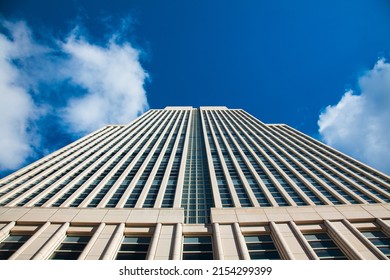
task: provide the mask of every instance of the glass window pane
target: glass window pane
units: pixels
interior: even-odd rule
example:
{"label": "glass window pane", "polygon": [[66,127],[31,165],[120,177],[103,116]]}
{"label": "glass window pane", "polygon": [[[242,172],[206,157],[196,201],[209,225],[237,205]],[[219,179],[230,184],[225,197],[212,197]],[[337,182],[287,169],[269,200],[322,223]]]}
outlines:
{"label": "glass window pane", "polygon": [[212,248],[211,244],[185,244],[183,245],[184,251],[208,251],[212,250]]}
{"label": "glass window pane", "polygon": [[62,251],[66,250],[75,251],[82,251],[84,249],[85,245],[86,244],[74,243],[62,243],[64,244],[60,244],[60,247],[59,245],[58,250],[62,250]]}
{"label": "glass window pane", "polygon": [[266,251],[262,252],[249,252],[251,259],[280,259],[280,257],[277,251]]}
{"label": "glass window pane", "polygon": [[148,251],[151,238],[146,236],[125,236],[123,239],[122,245],[121,245],[118,253],[116,257],[117,260],[145,260],[147,256],[147,251]]}
{"label": "glass window pane", "polygon": [[268,241],[272,242],[272,239],[270,235],[259,235],[257,236],[245,236],[245,241],[248,242],[253,242]]}
{"label": "glass window pane", "polygon": [[211,243],[211,238],[207,236],[203,236],[199,237],[184,237],[184,243],[188,244],[191,243]]}
{"label": "glass window pane", "polygon": [[182,259],[185,260],[196,260],[213,259],[212,242],[211,244],[212,241],[210,236],[185,236],[183,240],[183,254]]}
{"label": "glass window pane", "polygon": [[3,250],[11,250],[15,251],[20,247],[21,247],[22,244],[18,243],[10,243],[6,242],[8,243],[3,242],[5,243],[0,243],[0,249]]}
{"label": "glass window pane", "polygon": [[78,258],[86,246],[91,237],[89,236],[78,236],[72,235],[74,236],[67,236],[62,243],[61,243],[50,257],[49,259],[74,260],[78,259]]}
{"label": "glass window pane", "polygon": [[375,230],[371,231],[365,231],[361,233],[374,245],[388,257],[390,257],[390,237],[389,237],[385,234],[382,232],[378,230]]}
{"label": "glass window pane", "polygon": [[64,260],[77,260],[77,259],[80,254],[79,252],[55,252],[51,257],[51,259]]}
{"label": "glass window pane", "polygon": [[312,248],[323,248],[336,247],[335,243],[332,241],[310,241],[310,246],[311,244]]}
{"label": "glass window pane", "polygon": [[381,237],[388,237],[385,234],[380,231],[365,231],[367,232],[362,232],[363,235],[370,239],[370,238]]}
{"label": "glass window pane", "polygon": [[22,241],[26,241],[31,237],[28,235],[11,235],[7,237],[4,241],[8,242],[12,241],[17,242]]}
{"label": "glass window pane", "polygon": [[337,245],[331,238],[327,233],[316,233],[314,234],[304,234],[304,236],[309,243],[309,244],[317,255],[319,259],[347,259],[344,253],[339,249]]}
{"label": "glass window pane", "polygon": [[278,252],[272,239],[271,235],[267,234],[260,234],[262,235],[252,236],[245,236],[246,243],[249,254],[252,260],[253,259],[280,259],[280,256]]}
{"label": "glass window pane", "polygon": [[12,251],[0,251],[0,260],[7,260],[14,252]]}
{"label": "glass window pane", "polygon": [[120,251],[147,251],[149,246],[149,244],[122,244],[120,248]]}
{"label": "glass window pane", "polygon": [[77,243],[81,243],[88,242],[90,238],[89,236],[67,236],[65,240],[63,241],[65,242],[74,243],[72,242]]}
{"label": "glass window pane", "polygon": [[32,235],[19,235],[11,234],[5,239],[0,243],[0,260],[8,259],[11,255],[17,251],[31,236]]}
{"label": "glass window pane", "polygon": [[343,253],[338,249],[317,249],[315,251],[319,258],[326,257],[339,256],[343,256]]}
{"label": "glass window pane", "polygon": [[247,246],[248,250],[273,250],[275,249],[275,245],[272,243],[248,243]]}
{"label": "glass window pane", "polygon": [[390,238],[386,238],[388,239],[372,239],[371,242],[376,246],[390,246]]}
{"label": "glass window pane", "polygon": [[145,260],[147,255],[146,253],[118,253],[116,260]]}
{"label": "glass window pane", "polygon": [[183,260],[213,260],[213,253],[190,253],[192,254],[187,253],[185,254],[183,254]]}
{"label": "glass window pane", "polygon": [[385,248],[387,247],[383,248],[379,248],[382,252],[383,253],[388,256],[390,256],[390,248],[389,247]]}

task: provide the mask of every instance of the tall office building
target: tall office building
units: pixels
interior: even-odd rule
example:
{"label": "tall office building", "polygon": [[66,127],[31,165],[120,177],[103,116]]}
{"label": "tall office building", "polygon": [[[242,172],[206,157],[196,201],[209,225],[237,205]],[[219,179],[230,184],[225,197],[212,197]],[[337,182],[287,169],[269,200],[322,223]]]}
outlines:
{"label": "tall office building", "polygon": [[244,111],[222,107],[169,107],[159,110],[150,110],[128,125],[109,125],[0,180],[0,259],[147,259],[151,260],[184,259],[390,259],[390,177],[331,148],[284,124],[265,124]]}

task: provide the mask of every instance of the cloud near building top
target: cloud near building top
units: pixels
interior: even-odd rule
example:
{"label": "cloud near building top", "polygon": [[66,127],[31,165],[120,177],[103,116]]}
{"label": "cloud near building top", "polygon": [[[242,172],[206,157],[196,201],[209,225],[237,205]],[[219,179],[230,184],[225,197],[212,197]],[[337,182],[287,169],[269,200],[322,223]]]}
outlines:
{"label": "cloud near building top", "polygon": [[357,90],[351,90],[347,91],[336,105],[330,105],[320,114],[318,122],[320,133],[324,142],[390,175],[390,132],[389,128],[390,120],[390,65],[385,59],[381,58],[376,63],[374,67],[359,77]]}
{"label": "cloud near building top", "polygon": [[0,78],[0,132],[2,136],[0,142],[0,170],[19,168],[28,157],[33,156],[34,150],[41,149],[42,138],[48,137],[46,127],[59,126],[69,134],[79,136],[108,124],[128,123],[148,109],[147,95],[144,86],[149,76],[140,63],[140,50],[134,47],[131,42],[124,40],[121,34],[123,27],[116,33],[105,34],[104,38],[108,38],[104,44],[99,44],[88,38],[82,28],[74,28],[62,39],[55,34],[45,40],[47,45],[34,39],[34,33],[40,30],[33,30],[23,21],[10,22],[2,19],[0,38],[0,67],[2,74]]}

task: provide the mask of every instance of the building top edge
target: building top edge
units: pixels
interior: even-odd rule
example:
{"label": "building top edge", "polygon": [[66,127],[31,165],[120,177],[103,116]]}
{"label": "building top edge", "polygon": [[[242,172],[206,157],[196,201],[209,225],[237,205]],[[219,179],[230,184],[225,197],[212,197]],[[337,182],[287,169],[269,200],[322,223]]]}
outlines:
{"label": "building top edge", "polygon": [[163,109],[170,110],[174,110],[172,109],[179,110],[184,110],[193,109],[193,107],[191,106],[167,106]]}
{"label": "building top edge", "polygon": [[[167,106],[163,109],[168,110],[186,110],[197,109],[191,106]],[[227,110],[229,109],[225,106],[200,106],[199,109],[204,110]]]}
{"label": "building top edge", "polygon": [[267,126],[284,126],[287,124],[281,123],[270,123],[272,124],[267,124]]}
{"label": "building top edge", "polygon": [[214,110],[212,109],[221,110],[225,110],[229,109],[225,106],[202,106],[198,107],[202,110],[202,109],[205,110]]}

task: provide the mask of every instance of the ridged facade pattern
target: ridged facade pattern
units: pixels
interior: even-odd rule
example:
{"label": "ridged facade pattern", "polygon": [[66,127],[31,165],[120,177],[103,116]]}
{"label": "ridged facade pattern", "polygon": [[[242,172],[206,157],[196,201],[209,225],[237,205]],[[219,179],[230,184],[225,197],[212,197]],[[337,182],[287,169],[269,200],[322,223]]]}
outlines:
{"label": "ridged facade pattern", "polygon": [[[249,248],[261,246],[271,246],[268,237],[261,239],[247,238],[242,234],[251,226],[259,232],[269,232],[276,244],[273,255],[277,252],[281,258],[317,258],[316,250],[309,246],[316,243],[305,238],[322,238],[325,243],[330,242],[327,235],[304,235],[300,229],[306,224],[313,224],[314,232],[328,232],[332,238],[340,236],[335,244],[344,244],[343,252],[350,258],[364,258],[348,243],[340,232],[346,228],[367,246],[371,237],[363,234],[351,224],[367,223],[374,229],[389,235],[390,203],[390,177],[284,124],[265,124],[241,109],[228,109],[224,107],[169,107],[158,110],[150,110],[128,125],[108,125],[0,180],[0,229],[5,239],[19,225],[27,222],[8,215],[13,209],[25,214],[45,209],[53,215],[59,210],[68,211],[70,220],[64,219],[54,232],[61,228],[64,234],[71,228],[87,222],[91,232],[100,232],[108,226],[112,228],[111,237],[118,243],[127,227],[148,224],[149,232],[170,228],[172,244],[169,255],[160,258],[180,258],[184,245],[191,249],[192,238],[181,241],[182,233],[193,226],[202,228],[200,235],[212,235],[214,242],[214,258],[220,259],[225,257],[247,259],[258,254]],[[115,216],[125,212],[126,219],[118,223],[103,225],[104,215],[97,223],[77,220],[77,213],[99,213],[104,210]],[[136,209],[140,215],[151,213],[173,213],[172,220],[166,226],[159,218],[152,222],[145,217],[146,222],[128,217]],[[220,234],[220,226],[234,237],[238,250],[231,255],[224,253]],[[295,255],[285,248],[289,245],[284,241],[282,224],[286,226],[293,235],[302,252]],[[343,211],[351,207],[361,213],[375,206],[382,211],[379,216],[372,213],[351,219]],[[316,213],[319,218],[291,218],[292,209],[307,209],[307,213]],[[329,213],[341,213],[339,218],[325,219],[317,209],[328,209]],[[148,239],[155,251],[161,233]],[[370,245],[375,257],[386,258],[386,254],[377,252],[379,248]],[[41,225],[42,219],[36,219],[37,227],[33,234],[42,226],[53,227],[52,223]],[[157,252],[151,253],[149,248],[148,259],[159,258]],[[126,246],[131,247],[134,240],[126,238]],[[93,257],[105,259],[113,257],[113,253],[109,256],[100,255]],[[272,220],[272,211],[280,216]],[[65,253],[61,251],[55,252],[59,256]],[[284,213],[291,216],[282,219]],[[261,215],[266,215],[267,219],[263,221]],[[305,210],[296,210],[303,215]]]}

